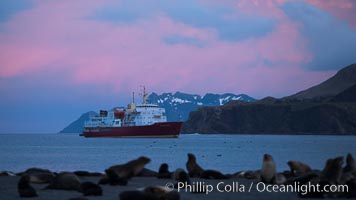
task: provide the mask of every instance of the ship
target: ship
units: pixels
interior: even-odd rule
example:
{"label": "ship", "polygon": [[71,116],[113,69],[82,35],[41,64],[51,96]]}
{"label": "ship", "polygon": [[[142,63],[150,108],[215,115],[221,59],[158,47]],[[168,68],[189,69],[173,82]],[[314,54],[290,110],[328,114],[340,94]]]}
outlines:
{"label": "ship", "polygon": [[142,103],[136,105],[134,94],[133,95],[132,103],[128,104],[126,108],[115,108],[109,111],[107,110],[100,110],[99,114],[91,117],[85,122],[83,131],[79,136],[90,137],[156,137],[175,138],[179,136],[182,124],[182,122],[167,122],[167,116],[164,108],[162,108],[155,104],[147,103],[147,93],[145,87],[143,87],[143,98]]}

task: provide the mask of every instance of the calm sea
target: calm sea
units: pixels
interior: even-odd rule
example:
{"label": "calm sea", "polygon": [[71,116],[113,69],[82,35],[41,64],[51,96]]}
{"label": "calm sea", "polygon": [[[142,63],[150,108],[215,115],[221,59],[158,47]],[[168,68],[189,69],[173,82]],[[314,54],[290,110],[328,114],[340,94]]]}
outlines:
{"label": "calm sea", "polygon": [[327,158],[345,155],[349,152],[356,156],[356,136],[289,136],[267,135],[182,135],[176,139],[147,139],[93,138],[89,139],[74,135],[46,134],[0,134],[0,170],[19,172],[31,167],[46,168],[55,171],[66,171],[83,170],[103,172],[108,166],[124,163],[143,155],[153,159],[147,167],[154,170],[158,170],[159,165],[164,162],[169,164],[171,170],[178,168],[185,168],[188,153],[194,153],[199,164],[206,169],[216,169],[226,173],[231,173],[243,170],[260,169],[263,154],[268,153],[272,155],[277,163],[278,171],[288,169],[286,162],[290,160],[299,160],[308,164],[312,167],[322,169]]}

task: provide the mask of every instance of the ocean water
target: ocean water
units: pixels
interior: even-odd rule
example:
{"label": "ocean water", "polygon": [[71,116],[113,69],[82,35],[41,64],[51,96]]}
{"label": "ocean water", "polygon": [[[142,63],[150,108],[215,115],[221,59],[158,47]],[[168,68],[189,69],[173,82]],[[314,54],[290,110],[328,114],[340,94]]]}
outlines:
{"label": "ocean water", "polygon": [[268,153],[272,155],[277,164],[278,171],[288,170],[287,161],[292,160],[299,160],[305,162],[313,168],[322,169],[327,159],[331,157],[344,156],[349,152],[356,156],[356,136],[309,136],[252,135],[202,135],[198,134],[188,135],[182,135],[178,138],[174,139],[140,138],[84,138],[77,135],[49,134],[0,134],[0,171],[5,170],[19,172],[31,167],[37,167],[49,169],[53,171],[64,171],[85,170],[102,172],[110,166],[123,163],[141,156],[147,156],[152,160],[146,167],[157,171],[161,163],[168,163],[171,171],[177,168],[184,168],[187,160],[187,153],[192,153],[196,155],[198,163],[205,169],[215,169],[227,173],[232,173],[244,170],[255,170],[261,167],[263,154]]}

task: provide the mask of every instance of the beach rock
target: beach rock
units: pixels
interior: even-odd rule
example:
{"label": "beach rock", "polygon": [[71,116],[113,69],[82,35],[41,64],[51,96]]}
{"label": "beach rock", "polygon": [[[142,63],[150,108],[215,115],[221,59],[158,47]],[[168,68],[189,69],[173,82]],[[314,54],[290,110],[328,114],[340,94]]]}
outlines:
{"label": "beach rock", "polygon": [[142,156],[137,159],[130,161],[124,164],[120,165],[111,166],[108,170],[113,171],[118,175],[118,177],[125,179],[129,179],[134,176],[136,176],[141,173],[144,168],[144,166],[150,162],[151,161],[149,158]]}
{"label": "beach rock", "polygon": [[50,171],[50,170],[38,168],[30,168],[25,171],[18,174],[25,175],[26,175],[30,177],[30,183],[40,184],[49,183],[54,179],[55,175],[56,174]]}
{"label": "beach rock", "polygon": [[103,192],[101,187],[97,184],[90,182],[83,182],[82,184],[81,182],[80,188],[80,192],[83,193],[84,196],[102,196],[102,194]]}
{"label": "beach rock", "polygon": [[68,190],[77,190],[77,192],[80,188],[81,183],[80,182],[79,178],[73,173],[67,172],[62,172],[57,175],[45,189],[49,189]]}
{"label": "beach rock", "polygon": [[204,170],[201,168],[199,164],[197,164],[195,155],[190,153],[188,153],[188,160],[186,164],[186,167],[188,171],[189,176],[192,177],[200,177]]}
{"label": "beach rock", "polygon": [[26,175],[25,175],[21,177],[18,183],[17,189],[20,196],[21,197],[36,197],[38,196],[36,191],[30,184],[30,177]]}

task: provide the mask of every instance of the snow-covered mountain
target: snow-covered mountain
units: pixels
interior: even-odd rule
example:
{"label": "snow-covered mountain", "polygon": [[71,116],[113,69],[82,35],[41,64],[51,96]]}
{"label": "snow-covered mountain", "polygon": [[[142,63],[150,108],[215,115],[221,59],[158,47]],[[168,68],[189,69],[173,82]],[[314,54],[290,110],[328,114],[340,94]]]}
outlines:
{"label": "snow-covered mountain", "polygon": [[[200,106],[216,106],[225,104],[232,100],[239,100],[249,102],[255,101],[255,99],[247,95],[243,94],[236,95],[229,93],[220,95],[218,94],[213,94],[209,93],[203,96],[198,95],[194,94],[188,94],[179,92],[173,93],[164,93],[160,95],[155,93],[151,93],[148,97],[148,102],[153,103],[165,108],[168,121],[183,121],[187,120],[191,111],[196,110]],[[61,133],[77,133],[82,131],[84,124],[84,122],[88,120],[91,115],[95,114],[95,112],[86,112],[75,121],[70,124],[61,131]]]}
{"label": "snow-covered mountain", "polygon": [[187,120],[191,111],[196,110],[200,106],[214,106],[223,105],[227,103],[232,100],[238,100],[242,101],[251,102],[255,101],[255,99],[247,95],[243,94],[239,94],[239,95],[228,93],[220,95],[216,94],[207,93],[206,95],[202,96],[195,94],[190,94],[178,92],[173,94],[171,93],[164,93],[160,95],[153,93],[148,96],[148,101],[166,109],[167,117],[168,121],[183,121]]}

